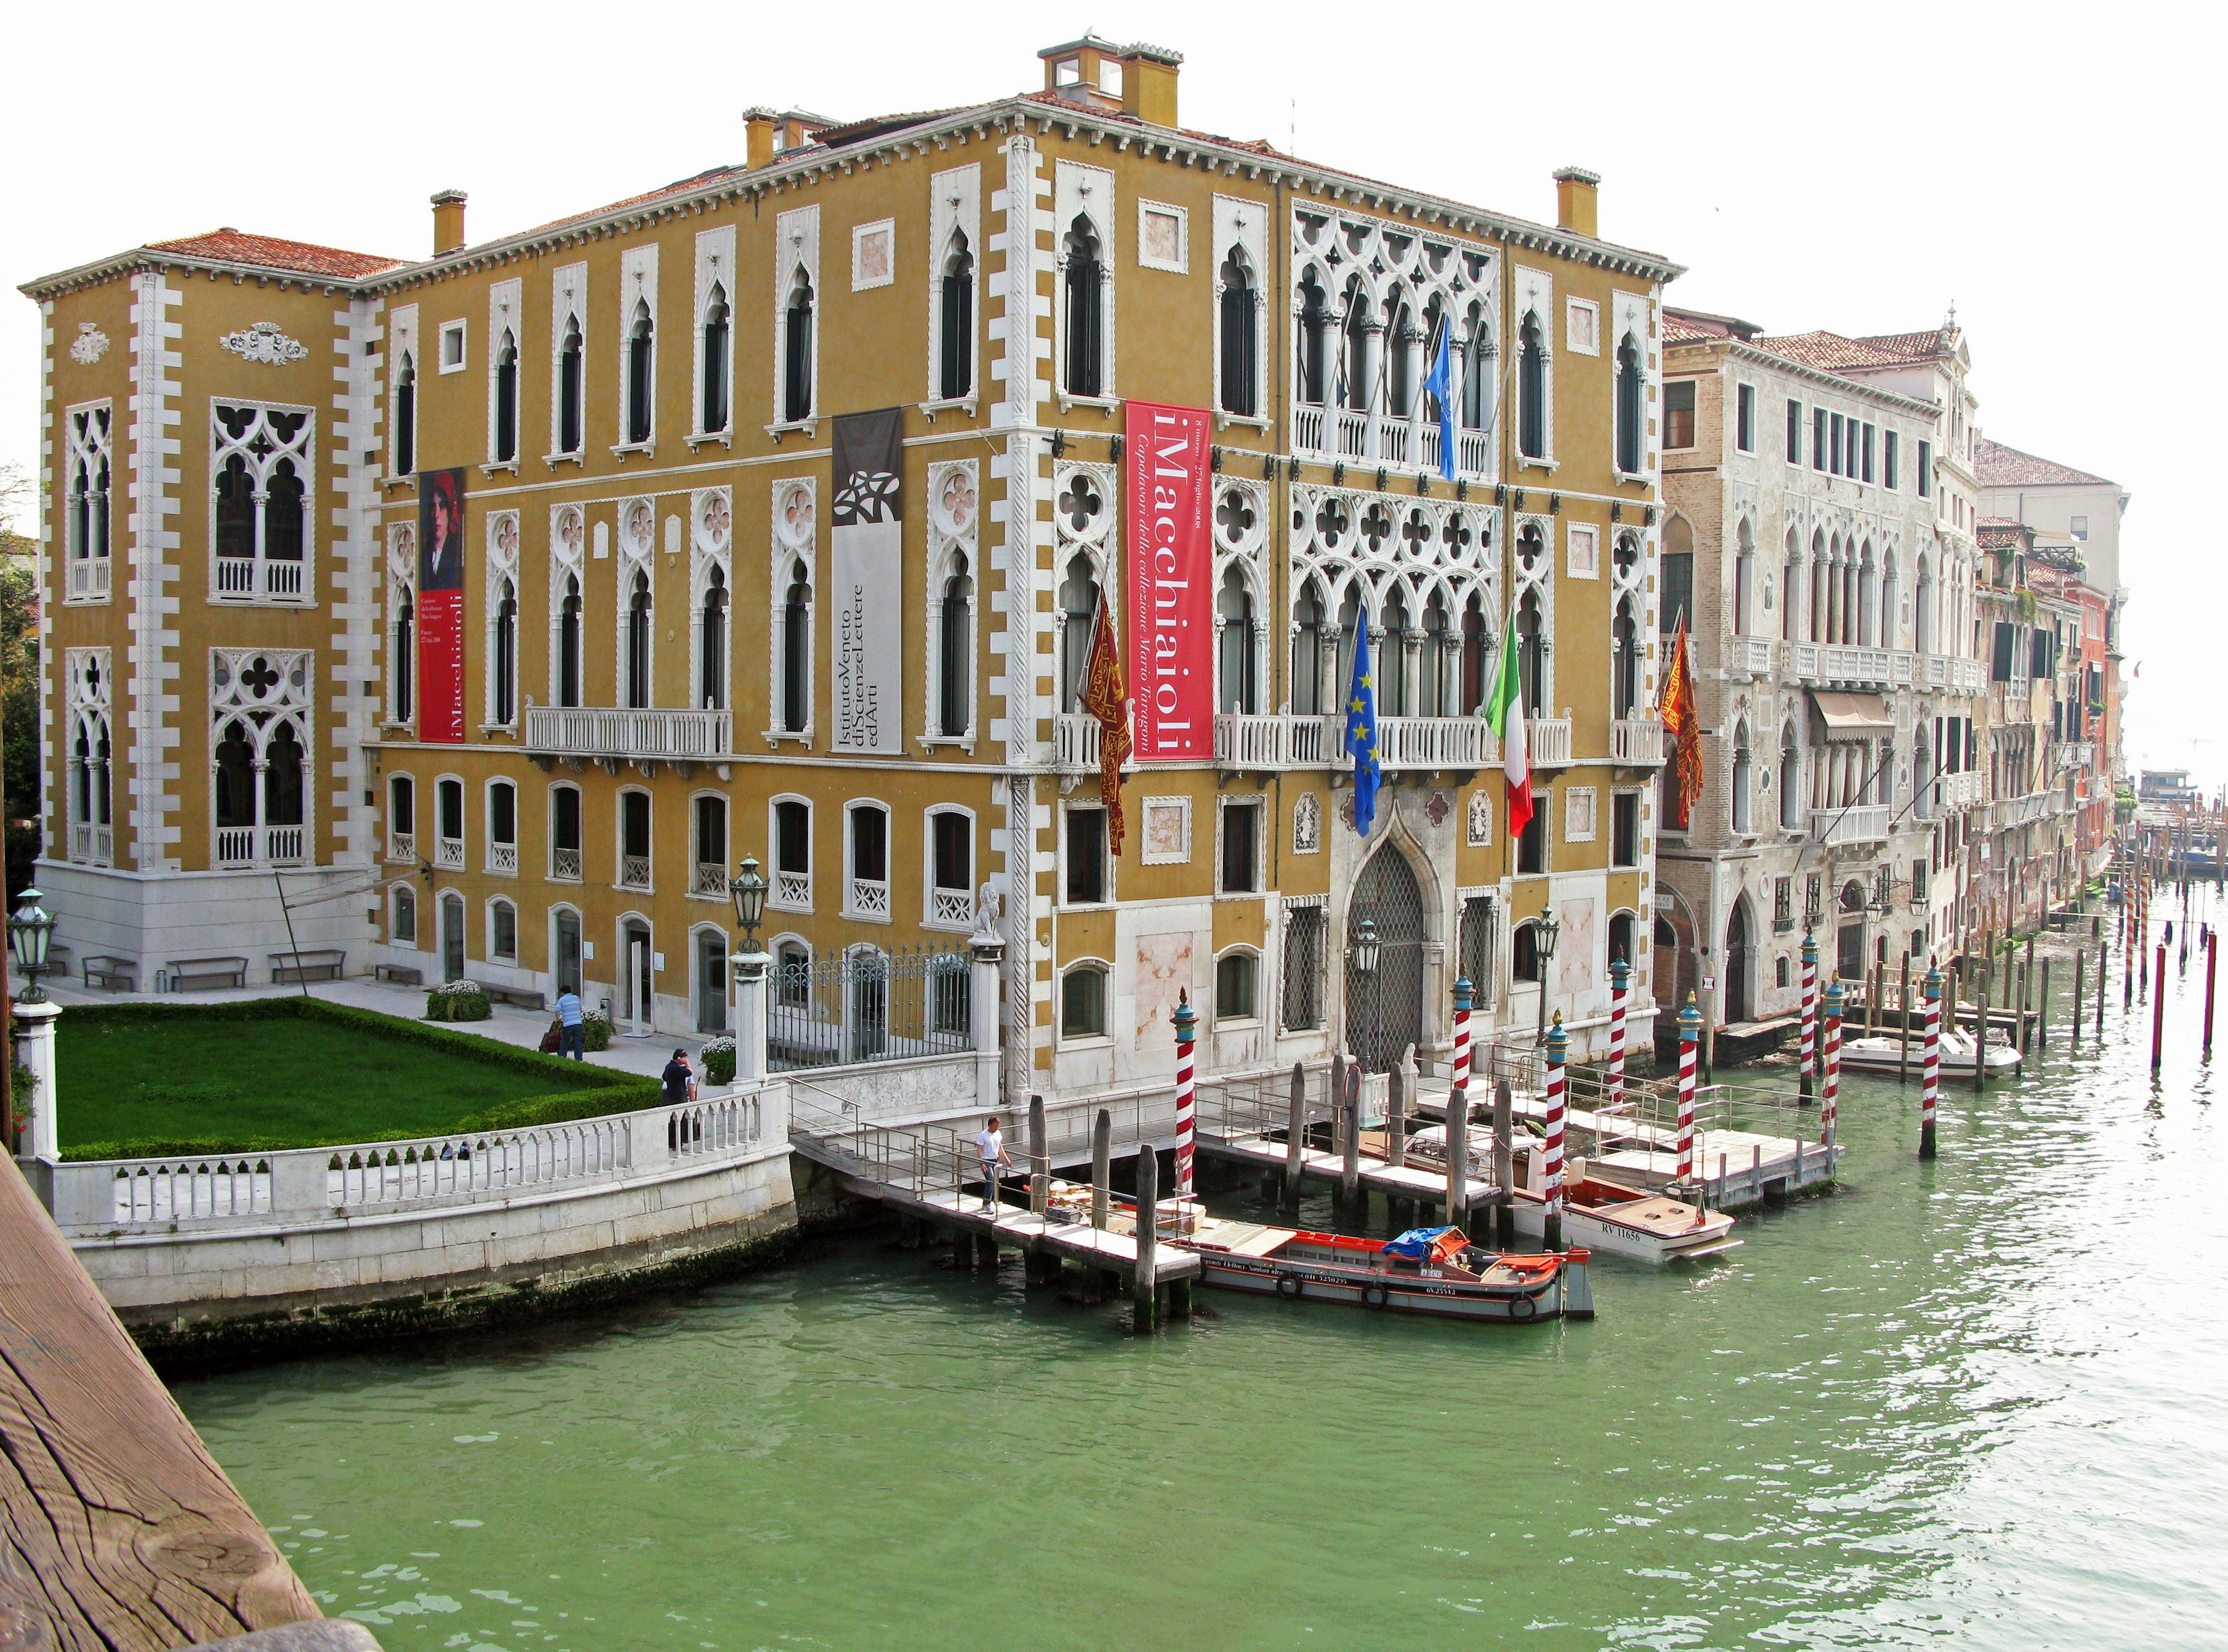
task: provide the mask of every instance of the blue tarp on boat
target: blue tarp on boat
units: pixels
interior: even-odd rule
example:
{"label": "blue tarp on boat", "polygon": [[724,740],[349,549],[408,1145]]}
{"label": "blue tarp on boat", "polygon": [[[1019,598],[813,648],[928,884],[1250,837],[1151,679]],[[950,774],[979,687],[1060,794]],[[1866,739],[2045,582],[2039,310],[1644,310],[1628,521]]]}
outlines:
{"label": "blue tarp on boat", "polygon": [[1383,1252],[1413,1260],[1423,1260],[1431,1255],[1435,1243],[1440,1237],[1452,1231],[1450,1226],[1441,1226],[1412,1229],[1388,1241],[1382,1247]]}

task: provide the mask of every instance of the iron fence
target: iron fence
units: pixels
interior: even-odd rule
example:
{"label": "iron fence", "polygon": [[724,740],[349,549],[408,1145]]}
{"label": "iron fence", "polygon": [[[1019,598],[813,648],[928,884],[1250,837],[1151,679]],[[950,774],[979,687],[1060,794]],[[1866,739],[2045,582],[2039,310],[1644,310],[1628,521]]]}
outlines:
{"label": "iron fence", "polygon": [[771,969],[769,1010],[769,1060],[772,1070],[785,1071],[965,1052],[973,1047],[971,952],[964,946],[946,950],[923,948],[888,951],[863,948],[821,960],[783,957]]}

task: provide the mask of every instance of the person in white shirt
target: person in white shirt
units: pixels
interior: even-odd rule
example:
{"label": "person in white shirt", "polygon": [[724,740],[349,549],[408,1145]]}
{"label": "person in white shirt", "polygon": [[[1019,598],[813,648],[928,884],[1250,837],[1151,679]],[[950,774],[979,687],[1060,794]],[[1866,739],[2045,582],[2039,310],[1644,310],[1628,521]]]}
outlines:
{"label": "person in white shirt", "polygon": [[984,1207],[986,1211],[994,1209],[999,1202],[998,1174],[1000,1166],[1008,1162],[997,1117],[993,1116],[987,1118],[984,1129],[976,1136],[976,1143],[985,1182]]}

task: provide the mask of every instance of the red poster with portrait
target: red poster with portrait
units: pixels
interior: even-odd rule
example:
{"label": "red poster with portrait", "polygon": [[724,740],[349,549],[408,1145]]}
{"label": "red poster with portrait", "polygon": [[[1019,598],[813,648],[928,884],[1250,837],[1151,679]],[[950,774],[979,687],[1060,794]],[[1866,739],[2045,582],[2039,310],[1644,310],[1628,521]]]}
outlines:
{"label": "red poster with portrait", "polygon": [[418,738],[424,742],[463,743],[466,732],[463,599],[464,576],[464,470],[453,469],[420,473],[418,587]]}
{"label": "red poster with portrait", "polygon": [[1135,756],[1138,760],[1212,760],[1213,703],[1209,413],[1205,410],[1133,401],[1125,404],[1126,505],[1128,526],[1128,611]]}

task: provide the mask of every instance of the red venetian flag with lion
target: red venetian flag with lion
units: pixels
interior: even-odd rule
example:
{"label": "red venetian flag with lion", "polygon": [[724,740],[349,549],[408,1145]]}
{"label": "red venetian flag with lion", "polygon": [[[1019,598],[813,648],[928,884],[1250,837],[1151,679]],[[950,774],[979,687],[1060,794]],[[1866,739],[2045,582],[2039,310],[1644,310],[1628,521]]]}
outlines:
{"label": "red venetian flag with lion", "polygon": [[1118,859],[1125,831],[1119,785],[1122,766],[1131,752],[1127,688],[1121,649],[1108,602],[1102,589],[1094,624],[1079,706],[1100,724],[1100,795],[1107,810],[1109,842],[1112,855]]}
{"label": "red venetian flag with lion", "polygon": [[1659,705],[1659,716],[1665,732],[1667,760],[1671,764],[1674,784],[1666,793],[1668,827],[1685,830],[1703,787],[1704,772],[1691,652],[1687,628],[1682,618],[1674,634]]}

